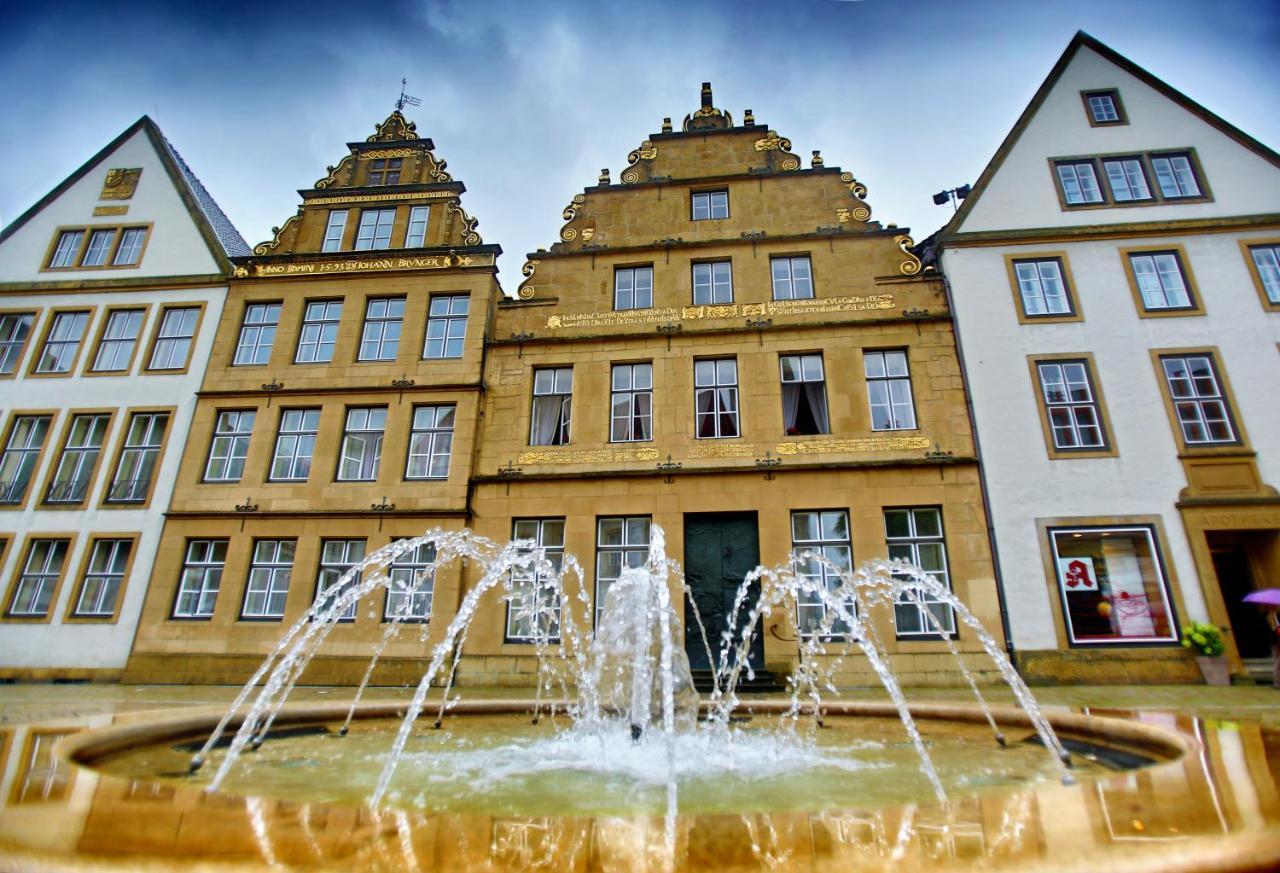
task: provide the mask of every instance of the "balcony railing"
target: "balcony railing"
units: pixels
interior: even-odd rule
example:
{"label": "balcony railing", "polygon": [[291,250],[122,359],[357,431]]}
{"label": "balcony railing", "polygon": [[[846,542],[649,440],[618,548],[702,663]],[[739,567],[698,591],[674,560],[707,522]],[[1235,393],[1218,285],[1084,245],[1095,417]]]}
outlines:
{"label": "balcony railing", "polygon": [[5,481],[0,481],[0,504],[16,504],[21,503],[28,482],[28,478],[19,478],[11,480]]}
{"label": "balcony railing", "polygon": [[107,497],[107,502],[116,503],[138,503],[145,502],[149,490],[151,479],[117,480],[111,484]]}
{"label": "balcony railing", "polygon": [[50,504],[63,503],[79,503],[84,500],[91,480],[68,480],[66,481],[57,481],[51,484],[45,501]]}

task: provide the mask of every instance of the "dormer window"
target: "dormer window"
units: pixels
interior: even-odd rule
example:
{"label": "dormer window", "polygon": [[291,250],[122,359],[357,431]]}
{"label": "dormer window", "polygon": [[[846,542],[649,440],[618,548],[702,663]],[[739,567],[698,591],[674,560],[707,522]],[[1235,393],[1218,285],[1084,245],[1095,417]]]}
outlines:
{"label": "dormer window", "polygon": [[1118,92],[1114,89],[1081,92],[1081,94],[1091,126],[1120,125],[1128,123],[1121,104]]}
{"label": "dormer window", "polygon": [[371,162],[369,170],[368,184],[372,186],[377,185],[392,185],[399,184],[403,158],[392,158],[390,159],[376,159]]}

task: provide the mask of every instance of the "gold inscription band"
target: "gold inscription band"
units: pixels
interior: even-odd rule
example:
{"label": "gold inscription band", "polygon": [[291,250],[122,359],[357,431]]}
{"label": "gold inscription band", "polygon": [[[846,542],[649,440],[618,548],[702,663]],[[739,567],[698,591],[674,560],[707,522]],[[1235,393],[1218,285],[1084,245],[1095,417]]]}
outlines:
{"label": "gold inscription band", "polygon": [[475,255],[455,255],[423,257],[400,257],[343,261],[273,264],[256,264],[248,268],[238,267],[234,273],[238,278],[253,277],[263,278],[288,276],[429,269],[444,269],[456,267],[489,266],[493,264],[493,256],[489,254]]}
{"label": "gold inscription band", "polygon": [[780,443],[775,447],[778,455],[798,455],[813,454],[881,452],[931,448],[930,440],[924,437],[881,437],[840,440],[833,440],[809,442],[788,442]]}
{"label": "gold inscription band", "polygon": [[897,304],[892,294],[879,295],[776,301],[755,304],[705,305],[622,311],[605,311],[557,314],[548,317],[546,325],[549,329],[580,328],[642,324],[663,324],[675,321],[690,321],[792,314],[816,314],[896,309]]}

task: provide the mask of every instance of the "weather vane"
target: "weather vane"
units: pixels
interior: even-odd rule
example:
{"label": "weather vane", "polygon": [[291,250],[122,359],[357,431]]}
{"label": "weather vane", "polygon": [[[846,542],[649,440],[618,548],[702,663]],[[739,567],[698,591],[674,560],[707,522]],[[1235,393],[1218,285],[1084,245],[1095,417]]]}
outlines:
{"label": "weather vane", "polygon": [[421,101],[419,98],[409,95],[404,90],[407,85],[407,79],[402,78],[402,90],[395,104],[397,112],[402,112],[405,106],[421,106]]}

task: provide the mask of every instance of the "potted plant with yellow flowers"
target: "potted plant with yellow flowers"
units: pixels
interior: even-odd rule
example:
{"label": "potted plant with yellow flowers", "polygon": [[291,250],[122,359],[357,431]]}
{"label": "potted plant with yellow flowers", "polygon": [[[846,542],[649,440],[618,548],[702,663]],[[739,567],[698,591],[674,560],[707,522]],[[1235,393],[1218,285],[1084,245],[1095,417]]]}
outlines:
{"label": "potted plant with yellow flowers", "polygon": [[1230,686],[1230,676],[1224,653],[1225,646],[1219,629],[1213,625],[1194,622],[1184,628],[1181,642],[1183,646],[1193,650],[1196,654],[1196,660],[1207,685]]}

